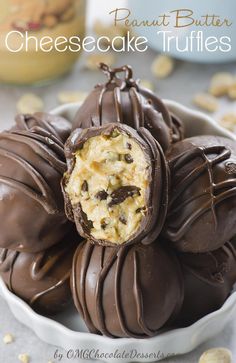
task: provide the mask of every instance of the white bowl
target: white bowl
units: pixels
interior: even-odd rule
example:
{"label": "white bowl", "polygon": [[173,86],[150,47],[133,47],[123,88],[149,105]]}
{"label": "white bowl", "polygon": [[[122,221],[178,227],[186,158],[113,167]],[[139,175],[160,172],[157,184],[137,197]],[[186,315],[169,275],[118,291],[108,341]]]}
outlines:
{"label": "white bowl", "polygon": [[[236,291],[229,297],[221,309],[210,314],[201,319],[191,326],[162,333],[153,338],[143,339],[124,338],[120,339],[113,339],[89,333],[74,307],[52,319],[47,318],[36,313],[24,302],[13,294],[5,287],[4,283],[0,280],[0,294],[6,301],[15,317],[22,323],[34,331],[35,334],[42,340],[50,344],[63,348],[71,354],[77,350],[83,351],[85,355],[89,350],[92,354],[89,359],[100,360],[106,362],[153,362],[172,355],[184,354],[191,351],[199,345],[220,332],[230,321],[236,312]],[[234,135],[220,127],[209,117],[202,113],[191,110],[173,101],[166,100],[165,102],[169,109],[181,118],[184,122],[187,136],[203,134],[210,134],[224,136],[236,140]],[[72,104],[59,107],[51,113],[62,115],[72,120],[79,105],[77,104]],[[97,348],[101,353],[106,353],[106,356],[102,356],[98,359],[93,356]],[[122,358],[114,357],[115,352],[121,353],[126,352],[127,356]],[[143,356],[137,355],[142,352]],[[79,357],[76,361],[80,361]]]}

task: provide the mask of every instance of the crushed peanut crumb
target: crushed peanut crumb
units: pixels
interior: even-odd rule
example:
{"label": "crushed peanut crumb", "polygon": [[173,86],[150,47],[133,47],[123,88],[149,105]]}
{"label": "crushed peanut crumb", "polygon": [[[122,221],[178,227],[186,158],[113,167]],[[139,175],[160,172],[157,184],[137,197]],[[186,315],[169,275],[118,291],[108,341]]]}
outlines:
{"label": "crushed peanut crumb", "polygon": [[18,101],[16,107],[18,112],[26,114],[31,113],[43,111],[44,105],[43,101],[41,98],[34,94],[30,93],[26,94],[24,94]]}
{"label": "crushed peanut crumb", "polygon": [[57,24],[58,20],[56,16],[49,14],[50,15],[46,15],[43,20],[44,27],[45,26],[49,28],[52,28]]}
{"label": "crushed peanut crumb", "polygon": [[169,76],[172,72],[174,68],[174,60],[168,56],[164,55],[158,55],[154,60],[151,66],[152,74],[158,78],[165,78]]}
{"label": "crushed peanut crumb", "polygon": [[217,99],[213,96],[207,93],[199,93],[194,96],[193,100],[192,100],[195,105],[202,109],[211,113],[216,112],[219,106]]}
{"label": "crushed peanut crumb", "polygon": [[23,363],[29,363],[30,359],[29,355],[28,355],[24,353],[25,354],[19,354],[18,357],[19,361]]}
{"label": "crushed peanut crumb", "polygon": [[199,360],[199,363],[232,363],[232,355],[231,351],[225,348],[212,348],[212,349],[205,351],[202,355]]}
{"label": "crushed peanut crumb", "polygon": [[6,333],[8,334],[5,334],[3,338],[3,342],[6,344],[11,344],[14,340],[14,338],[12,334]]}
{"label": "crushed peanut crumb", "polygon": [[231,100],[236,100],[236,80],[234,80],[234,81],[230,86],[228,89],[228,95]]}
{"label": "crushed peanut crumb", "polygon": [[214,74],[211,80],[210,86],[209,89],[209,93],[214,96],[218,97],[226,95],[228,92],[229,87],[232,85],[234,79],[232,74],[227,72],[220,72],[215,74]]}
{"label": "crushed peanut crumb", "polygon": [[219,122],[219,124],[227,129],[232,132],[235,132],[236,128],[236,113],[230,112],[232,113],[227,113],[223,115],[223,116]]}

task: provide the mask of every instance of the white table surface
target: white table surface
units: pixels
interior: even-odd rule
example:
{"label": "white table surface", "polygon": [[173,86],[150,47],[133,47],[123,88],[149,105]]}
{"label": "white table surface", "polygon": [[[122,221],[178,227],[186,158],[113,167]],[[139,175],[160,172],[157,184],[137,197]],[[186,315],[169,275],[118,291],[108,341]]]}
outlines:
{"label": "white table surface", "polygon": [[[153,81],[157,92],[161,97],[168,98],[181,102],[186,105],[190,106],[192,97],[194,93],[207,89],[210,77],[214,72],[225,70],[236,73],[236,68],[235,64],[216,65],[202,65],[179,62],[176,65],[175,71],[172,76],[165,80],[152,80],[150,69],[150,65],[155,55],[151,50],[150,52],[137,56],[127,54],[117,59],[117,64],[124,64],[128,63],[133,65],[136,74],[141,78],[149,79]],[[49,110],[58,105],[57,100],[57,95],[60,90],[81,90],[88,91],[97,82],[102,80],[101,75],[97,72],[90,72],[85,70],[81,61],[70,75],[50,85],[38,88],[26,87],[15,87],[4,85],[0,85],[0,129],[7,128],[12,124],[16,110],[15,105],[19,97],[26,92],[33,92],[42,97],[45,103],[45,109]],[[16,363],[18,354],[26,352],[30,355],[32,363],[47,363],[50,359],[54,362],[58,362],[52,358],[57,347],[49,346],[42,342],[29,330],[15,320],[4,301],[0,297],[0,363]],[[233,351],[236,361],[236,317],[225,331],[212,340],[207,342],[193,352],[185,356],[172,359],[165,361],[171,363],[193,363],[197,362],[200,355],[204,350],[216,346],[222,346],[227,347]],[[236,112],[236,104],[223,99],[221,104],[219,115],[234,109]],[[3,335],[8,332],[12,333],[15,337],[15,343],[5,346],[2,341]],[[61,360],[62,363],[67,363],[72,360]]]}

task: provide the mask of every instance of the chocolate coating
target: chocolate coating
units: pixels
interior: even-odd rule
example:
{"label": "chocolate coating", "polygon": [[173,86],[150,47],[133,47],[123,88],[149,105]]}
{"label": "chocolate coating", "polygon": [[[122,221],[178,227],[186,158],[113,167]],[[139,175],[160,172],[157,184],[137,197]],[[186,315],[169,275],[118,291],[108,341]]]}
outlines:
{"label": "chocolate coating", "polygon": [[17,116],[15,121],[16,125],[10,130],[16,131],[17,130],[36,132],[36,134],[38,130],[41,134],[43,131],[46,131],[45,135],[47,136],[49,134],[54,137],[55,137],[59,140],[64,144],[71,132],[71,124],[67,120],[62,117],[50,114],[48,113],[39,112],[32,114],[27,114],[23,115],[21,114]]}
{"label": "chocolate coating", "polygon": [[5,249],[0,249],[0,275],[10,290],[12,292],[24,300],[35,310],[40,313],[48,315],[56,314],[64,309],[71,301],[70,282],[70,278],[73,256],[80,240],[77,233],[70,233],[58,244],[42,252],[36,253],[30,253],[13,251]]}
{"label": "chocolate coating", "polygon": [[38,114],[31,116],[20,115],[16,119],[16,125],[11,130],[0,133],[0,224],[1,236],[0,247],[19,251],[36,252],[43,250],[59,242],[71,227],[65,215],[63,197],[60,187],[61,178],[66,169],[63,143],[69,134],[70,126],[66,120],[44,114]]}
{"label": "chocolate coating", "polygon": [[[145,205],[142,211],[142,216],[141,221],[137,229],[123,242],[126,244],[138,243],[141,239],[143,244],[149,244],[153,242],[160,233],[164,223],[168,204],[168,188],[169,176],[166,161],[161,148],[159,144],[145,128],[141,128],[137,131],[126,125],[116,124],[109,124],[96,128],[94,127],[86,130],[78,129],[72,133],[65,146],[65,152],[67,160],[68,170],[63,177],[62,187],[65,199],[65,206],[67,215],[70,220],[75,222],[80,235],[91,240],[92,242],[104,245],[111,246],[119,243],[106,239],[100,239],[93,236],[91,232],[93,224],[88,215],[84,211],[81,203],[82,193],[88,189],[88,184],[86,180],[81,187],[81,194],[79,194],[79,201],[73,202],[71,197],[67,190],[68,184],[76,163],[76,151],[83,149],[84,144],[96,136],[101,135],[107,137],[118,131],[122,135],[128,136],[130,140],[134,140],[140,147],[148,166],[147,171],[148,174],[145,188]],[[98,192],[95,197],[100,200],[107,200],[108,206],[112,211],[108,213],[116,213],[111,209],[118,204],[120,204],[127,198],[139,193],[139,188],[134,185],[123,185],[108,195],[109,190]],[[97,153],[94,153],[94,159],[91,164],[96,162]],[[77,181],[78,187],[73,188],[78,191],[80,186]],[[127,218],[133,218],[129,214]],[[128,163],[131,161],[129,156]],[[122,215],[120,221],[122,223]],[[124,225],[126,220],[123,220]]]}
{"label": "chocolate coating", "polygon": [[178,255],[183,269],[184,281],[184,302],[178,318],[177,319],[177,325],[184,326],[192,324],[204,316],[220,308],[228,297],[232,290],[233,286],[236,281],[236,251],[231,243],[227,243],[218,250],[211,252],[198,254],[184,253]]}
{"label": "chocolate coating", "polygon": [[172,183],[169,206],[166,223],[164,229],[164,234],[174,245],[179,250],[185,252],[205,252],[214,250],[220,247],[234,236],[236,232],[235,213],[236,215],[236,143],[225,138],[212,136],[199,136],[183,140],[175,144],[171,150],[166,155],[169,162]]}
{"label": "chocolate coating", "polygon": [[178,116],[172,113],[170,113],[172,121],[172,125],[173,134],[172,139],[173,143],[175,143],[184,139],[185,133],[184,125],[183,123]]}
{"label": "chocolate coating", "polygon": [[[131,66],[124,66],[119,68],[111,69],[104,64],[100,64],[100,68],[108,77],[108,82],[104,84],[95,86],[94,90],[90,93],[84,102],[80,107],[73,122],[73,128],[88,128],[94,126],[100,126],[109,123],[117,122],[126,124],[136,129],[143,127],[147,128],[162,147],[164,151],[168,149],[178,134],[178,140],[181,136],[181,132],[179,128],[183,127],[176,123],[173,124],[171,116],[168,110],[162,101],[154,93],[147,89],[140,86],[138,81],[134,80]],[[121,72],[125,72],[125,76],[123,80],[116,75]]]}
{"label": "chocolate coating", "polygon": [[72,277],[71,285],[74,302],[89,329],[93,333],[101,334],[111,337],[129,337],[142,338],[156,335],[166,322],[181,308],[183,297],[183,279],[180,267],[177,260],[173,254],[165,249],[157,242],[147,246],[140,244],[118,248],[94,245],[89,242],[83,242],[78,248],[73,260]]}
{"label": "chocolate coating", "polygon": [[236,247],[236,236],[234,236],[230,241],[230,242],[234,247],[235,249]]}

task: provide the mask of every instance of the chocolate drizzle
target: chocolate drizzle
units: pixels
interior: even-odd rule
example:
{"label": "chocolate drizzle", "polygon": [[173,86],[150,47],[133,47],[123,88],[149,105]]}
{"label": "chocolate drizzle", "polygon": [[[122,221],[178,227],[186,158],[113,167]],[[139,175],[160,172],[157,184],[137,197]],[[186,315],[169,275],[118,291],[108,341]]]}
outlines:
{"label": "chocolate drizzle", "polygon": [[[36,168],[31,165],[27,160],[13,152],[7,150],[1,146],[1,141],[3,140],[7,142],[11,141],[15,143],[20,143],[29,147],[35,153],[50,164],[58,173],[62,174],[65,170],[65,163],[63,155],[63,146],[60,142],[56,144],[56,141],[51,141],[49,133],[47,137],[39,135],[33,135],[27,132],[14,132],[4,132],[0,134],[0,156],[11,160],[21,167],[34,181],[38,188],[38,190],[29,187],[25,184],[11,178],[1,176],[0,181],[24,193],[42,205],[48,213],[53,214],[58,213],[63,215],[63,212],[58,204],[53,191],[50,187],[45,179]],[[50,145],[50,150],[47,146]]]}
{"label": "chocolate drizzle", "polygon": [[117,263],[117,268],[115,276],[115,298],[117,313],[118,319],[122,330],[126,336],[129,336],[129,329],[126,324],[125,318],[125,314],[123,314],[122,307],[122,301],[121,303],[122,298],[120,293],[121,289],[121,274],[126,252],[126,250],[123,246],[117,254],[118,258]]}
{"label": "chocolate drizzle", "polygon": [[[19,115],[16,119],[16,124],[11,130],[0,133],[0,185],[2,186],[0,194],[1,199],[0,212],[0,227],[2,232],[2,236],[0,246],[4,248],[10,248],[14,250],[33,252],[37,252],[46,248],[58,242],[71,227],[67,220],[64,212],[63,199],[60,188],[60,180],[66,168],[63,143],[70,133],[70,125],[66,120],[52,115],[42,114],[34,115]],[[4,228],[7,221],[8,228]],[[31,224],[31,230],[29,230],[29,224]],[[27,208],[23,207],[27,204]]]}
{"label": "chocolate drizzle", "polygon": [[181,261],[181,264],[185,266],[189,271],[200,279],[210,284],[223,284],[227,275],[233,267],[236,260],[236,252],[232,244],[226,241],[225,245],[215,251],[202,253],[179,253],[178,256]]}
{"label": "chocolate drizzle", "polygon": [[234,284],[236,281],[236,251],[231,243],[227,242],[224,246],[212,252],[196,254],[190,253],[180,253],[178,254],[182,267],[184,278],[185,295],[183,305],[176,321],[177,325],[183,326],[188,325],[193,323],[202,317],[220,308],[231,292]]}
{"label": "chocolate drizzle", "polygon": [[139,273],[140,275],[141,266],[138,262],[138,256],[137,251],[134,251],[133,255],[134,267],[134,292],[136,305],[137,315],[137,320],[139,323],[141,329],[146,336],[152,336],[156,335],[157,331],[149,329],[147,325],[144,317],[144,313],[143,300],[144,300],[143,293],[140,287],[141,283],[140,282]]}
{"label": "chocolate drizzle", "polygon": [[11,251],[6,249],[0,249],[0,274],[10,291],[14,293],[23,299],[35,310],[47,314],[52,314],[56,313],[64,308],[71,298],[70,293],[70,278],[73,255],[78,243],[79,238],[70,234],[64,241],[53,247],[37,254]]}
{"label": "chocolate drizzle", "polygon": [[[175,309],[179,310],[183,299],[182,290],[182,281],[180,269],[174,256],[162,249],[158,243],[147,246],[136,245],[118,248],[93,245],[89,242],[84,242],[78,248],[73,260],[72,277],[72,290],[74,302],[90,331],[94,333],[99,333],[111,337],[131,337],[142,338],[148,336],[154,336],[170,317]],[[162,301],[166,301],[165,294],[168,287],[169,298],[163,310]],[[166,283],[162,283],[163,276],[161,272],[165,273]],[[150,277],[151,271],[155,276]],[[158,261],[154,260],[158,257]]]}
{"label": "chocolate drizzle", "polygon": [[39,300],[48,294],[49,294],[55,290],[59,288],[64,284],[67,283],[69,286],[70,280],[70,275],[71,277],[70,271],[68,271],[63,278],[58,281],[55,285],[50,287],[44,291],[41,292],[32,297],[30,301],[29,300],[29,304],[33,309],[35,305],[36,307],[37,305]]}
{"label": "chocolate drizzle", "polygon": [[[108,76],[108,81],[102,85],[98,84],[92,92],[81,106],[77,113],[73,124],[74,128],[88,128],[92,126],[98,127],[108,123],[114,123],[114,122],[127,124],[137,130],[141,127],[146,127],[152,134],[160,144],[164,150],[168,149],[173,141],[176,141],[182,138],[182,131],[183,129],[181,121],[173,119],[165,106],[162,101],[158,98],[149,90],[140,87],[139,82],[134,80],[131,66],[125,66],[113,69],[102,63],[99,68]],[[119,77],[120,72],[124,74],[123,78]]]}
{"label": "chocolate drizzle", "polygon": [[19,254],[19,252],[15,251],[13,251],[9,254],[7,249],[0,249],[0,274],[5,274],[9,273],[9,277],[6,282],[9,288],[9,290],[13,292],[12,281],[12,276],[14,264]]}
{"label": "chocolate drizzle", "polygon": [[[232,238],[236,231],[230,220],[229,229],[227,215],[222,216],[223,210],[231,215],[231,210],[225,211],[226,205],[233,206],[230,208],[236,208],[236,204],[232,205],[232,198],[236,198],[236,175],[228,173],[226,167],[228,162],[236,156],[235,152],[230,144],[230,140],[225,142],[223,138],[205,137],[202,136],[188,139],[176,144],[168,154],[169,163],[171,171],[173,188],[170,198],[169,209],[166,223],[165,234],[168,239],[175,243],[176,247],[186,252],[203,252],[216,249],[224,244],[226,240]],[[198,233],[194,227],[201,224],[204,220]]]}
{"label": "chocolate drizzle", "polygon": [[12,128],[13,132],[15,130],[30,131],[39,134],[46,136],[50,135],[50,139],[56,141],[56,144],[60,143],[62,147],[71,132],[71,127],[68,121],[62,117],[50,114],[39,112],[32,114],[23,114],[17,115],[15,121],[16,125]]}
{"label": "chocolate drizzle", "polygon": [[[180,185],[174,185],[177,191],[170,202],[169,208],[171,211],[169,215],[171,218],[171,215],[176,213],[179,209],[184,208],[182,204],[174,208],[173,204],[183,191],[185,189],[197,178],[198,178],[201,173],[206,171],[208,175],[209,181],[209,185],[208,189],[203,190],[202,189],[198,195],[190,197],[184,203],[185,207],[189,203],[205,194],[209,195],[209,201],[201,206],[197,211],[188,218],[182,226],[180,230],[175,235],[177,239],[181,238],[184,234],[189,225],[189,223],[193,223],[196,219],[208,210],[210,210],[212,214],[213,220],[213,226],[216,230],[218,224],[216,215],[215,206],[222,198],[226,197],[226,192],[216,195],[215,191],[222,189],[225,182],[220,183],[218,185],[214,183],[213,170],[214,165],[228,159],[232,153],[223,146],[215,146],[217,147],[201,148],[201,147],[193,150],[186,154],[178,158],[178,160],[173,160],[172,162],[174,166],[173,169],[173,173],[177,173],[179,169],[187,163],[190,162],[199,156],[203,159],[203,163],[190,172],[180,183]],[[209,154],[217,154],[217,156],[212,159],[207,158]],[[170,237],[171,232],[169,232],[168,237]],[[232,181],[234,182],[236,186],[236,180]]]}
{"label": "chocolate drizzle", "polygon": [[[98,275],[97,281],[95,289],[95,301],[96,312],[99,329],[100,332],[104,335],[112,337],[107,328],[105,322],[105,314],[103,304],[103,292],[105,280],[110,269],[110,268],[114,263],[116,259],[116,250],[114,250],[112,254],[109,256],[108,260],[102,267]],[[104,251],[102,251],[102,252],[104,256]]]}
{"label": "chocolate drizzle", "polygon": [[[92,248],[89,244],[86,248],[86,251],[84,257],[84,269],[82,269],[81,274],[81,278],[80,282],[84,287],[86,283],[86,276],[92,252]],[[81,304],[82,309],[83,313],[83,317],[86,322],[88,322],[88,326],[91,331],[92,332],[96,333],[97,331],[93,325],[91,320],[89,314],[86,303],[85,289],[83,289],[81,299],[82,299]],[[72,266],[73,276],[73,287],[74,287],[73,291],[76,291],[76,290],[75,286],[76,276],[76,271],[75,271]],[[75,254],[73,261],[77,258]],[[79,251],[81,247],[79,247],[77,251]],[[77,299],[78,297],[77,291],[76,294]],[[78,301],[79,303],[79,298]]]}

